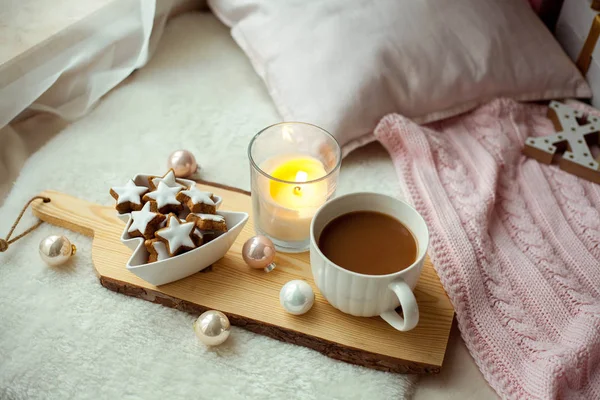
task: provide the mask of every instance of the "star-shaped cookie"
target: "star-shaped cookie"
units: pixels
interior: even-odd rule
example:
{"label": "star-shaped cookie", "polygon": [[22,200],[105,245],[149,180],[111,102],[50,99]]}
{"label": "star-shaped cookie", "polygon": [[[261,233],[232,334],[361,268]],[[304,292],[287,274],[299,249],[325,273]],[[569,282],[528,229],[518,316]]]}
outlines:
{"label": "star-shaped cookie", "polygon": [[140,211],[135,211],[131,212],[131,223],[128,229],[128,232],[131,237],[143,237],[146,239],[152,239],[156,230],[160,228],[162,223],[166,218],[164,215],[150,211],[151,202],[146,202]]}
{"label": "star-shaped cookie", "polygon": [[195,228],[192,235],[192,240],[193,238],[194,242],[198,247],[203,245],[204,243],[204,236],[202,232],[197,228]]}
{"label": "star-shaped cookie", "polygon": [[148,178],[150,189],[153,190],[157,189],[160,182],[162,182],[170,187],[178,187],[182,189],[187,189],[188,187],[184,184],[180,183],[176,178],[173,169],[171,169],[162,177],[152,177]]}
{"label": "star-shaped cookie", "polygon": [[144,196],[143,200],[150,202],[150,207],[151,211],[163,214],[167,214],[171,212],[178,213],[183,209],[183,206],[176,197],[181,188],[182,187],[170,187],[163,182],[159,182],[156,190],[149,192]]}
{"label": "star-shaped cookie", "polygon": [[227,225],[224,217],[220,215],[213,214],[191,213],[186,217],[186,221],[190,222],[194,222],[197,227],[202,231],[208,231],[227,232]]}
{"label": "star-shaped cookie", "polygon": [[192,213],[199,213],[212,214],[216,213],[216,206],[215,199],[212,193],[208,192],[203,192],[194,186],[189,189],[183,190],[177,194],[177,199],[186,204]]}
{"label": "star-shaped cookie", "polygon": [[169,215],[167,219],[167,223],[166,227],[159,230],[155,233],[156,238],[162,241],[166,245],[169,255],[173,256],[192,249],[196,247],[196,245],[192,237],[194,232],[195,226],[194,222],[182,222],[174,215]]}
{"label": "star-shaped cookie", "polygon": [[164,243],[158,239],[152,239],[150,240],[146,240],[144,244],[149,253],[149,257],[148,261],[149,263],[153,262],[160,261],[170,258],[170,256],[167,250],[165,243]]}
{"label": "star-shaped cookie", "polygon": [[110,191],[111,196],[116,200],[116,209],[121,214],[142,209],[142,200],[141,196],[148,191],[148,188],[144,186],[137,186],[131,178],[124,186],[111,188]]}

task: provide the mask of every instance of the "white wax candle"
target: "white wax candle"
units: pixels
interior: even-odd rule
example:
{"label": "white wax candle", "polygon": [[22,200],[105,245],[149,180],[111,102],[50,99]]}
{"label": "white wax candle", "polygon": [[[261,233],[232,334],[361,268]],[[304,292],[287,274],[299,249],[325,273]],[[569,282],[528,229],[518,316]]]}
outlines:
{"label": "white wax candle", "polygon": [[275,239],[286,241],[302,241],[308,238],[310,224],[314,215],[319,207],[326,201],[328,189],[326,180],[309,182],[326,176],[326,172],[323,164],[315,158],[303,155],[287,155],[270,159],[261,164],[260,168],[273,177],[286,182],[277,181],[261,176],[259,184],[260,198],[257,222],[261,230]]}

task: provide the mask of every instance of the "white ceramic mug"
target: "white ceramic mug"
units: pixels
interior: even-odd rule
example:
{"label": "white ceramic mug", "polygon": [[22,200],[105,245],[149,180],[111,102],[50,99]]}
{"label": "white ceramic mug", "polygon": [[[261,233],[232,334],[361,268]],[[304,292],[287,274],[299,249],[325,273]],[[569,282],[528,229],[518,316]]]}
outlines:
{"label": "white ceramic mug", "polygon": [[[312,220],[310,231],[310,257],[312,273],[316,284],[322,294],[331,305],[341,311],[352,315],[365,317],[380,316],[397,330],[406,331],[413,329],[419,321],[419,312],[416,300],[412,291],[416,285],[422,270],[429,241],[428,228],[422,216],[409,204],[389,196],[373,193],[353,193],[333,199],[322,206]],[[326,258],[318,247],[318,241],[325,226],[335,218],[354,211],[374,211],[383,213],[393,217],[403,223],[413,234],[417,240],[418,250],[417,258],[411,266],[395,273],[384,275],[370,275],[353,272],[340,267]],[[401,304],[404,318],[394,310]]]}

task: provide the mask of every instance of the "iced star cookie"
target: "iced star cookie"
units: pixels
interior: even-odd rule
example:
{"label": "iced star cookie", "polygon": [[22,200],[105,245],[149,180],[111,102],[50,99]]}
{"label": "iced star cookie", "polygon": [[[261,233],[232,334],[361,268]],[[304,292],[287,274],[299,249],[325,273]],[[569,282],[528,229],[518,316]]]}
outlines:
{"label": "iced star cookie", "polygon": [[199,247],[203,245],[204,243],[204,234],[197,228],[195,228],[192,235],[192,238],[197,247]]}
{"label": "iced star cookie", "polygon": [[149,257],[148,261],[149,263],[159,261],[170,258],[166,245],[158,239],[151,239],[144,242],[145,246],[149,253]]}
{"label": "iced star cookie", "polygon": [[196,247],[193,238],[195,228],[195,224],[192,222],[185,222],[181,221],[174,215],[169,215],[167,218],[167,223],[166,227],[159,230],[155,233],[156,238],[163,242],[166,246],[169,255],[172,256],[183,253]]}
{"label": "iced star cookie", "polygon": [[142,209],[142,197],[148,190],[148,188],[143,186],[138,186],[130,179],[124,186],[111,188],[110,191],[111,196],[116,200],[116,209],[121,214]]}
{"label": "iced star cookie", "polygon": [[192,213],[201,213],[212,214],[216,213],[216,206],[215,199],[212,193],[200,191],[197,187],[194,186],[189,189],[183,190],[177,194],[177,199],[186,204]]}
{"label": "iced star cookie", "polygon": [[140,211],[131,211],[131,223],[128,229],[128,233],[133,237],[143,237],[146,239],[152,239],[156,230],[160,228],[162,224],[166,219],[164,215],[150,211],[151,202],[146,202]]}
{"label": "iced star cookie", "polygon": [[170,169],[165,175],[161,177],[157,177],[153,176],[148,178],[150,189],[153,190],[157,189],[160,182],[162,182],[170,187],[178,187],[182,189],[189,189],[186,185],[179,182],[176,178],[173,169]]}
{"label": "iced star cookie", "polygon": [[167,214],[171,212],[177,213],[183,210],[183,205],[176,198],[178,193],[181,189],[181,187],[170,187],[163,182],[159,182],[156,190],[149,192],[143,197],[144,201],[150,202],[150,207],[151,211],[163,214]]}
{"label": "iced star cookie", "polygon": [[227,230],[227,226],[224,216],[213,214],[191,213],[186,217],[186,221],[190,222],[194,222],[197,227],[202,231],[209,231],[226,232]]}

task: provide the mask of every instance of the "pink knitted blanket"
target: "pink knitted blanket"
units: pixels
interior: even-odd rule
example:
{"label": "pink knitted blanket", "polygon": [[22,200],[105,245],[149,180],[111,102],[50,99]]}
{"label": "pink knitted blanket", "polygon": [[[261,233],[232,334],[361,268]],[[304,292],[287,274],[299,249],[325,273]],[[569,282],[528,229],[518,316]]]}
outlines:
{"label": "pink knitted blanket", "polygon": [[[545,118],[547,106],[521,104],[500,98],[466,115],[422,127],[398,115],[387,116],[378,125],[375,134],[391,155],[407,197],[425,217],[431,232],[430,254],[442,282],[455,308],[461,332],[468,348],[485,377],[501,397],[512,399],[550,399],[557,398],[600,399],[600,186],[567,174],[555,166],[547,166],[520,155],[525,137],[547,135],[553,132],[552,123]],[[586,113],[593,109],[577,103]]]}

